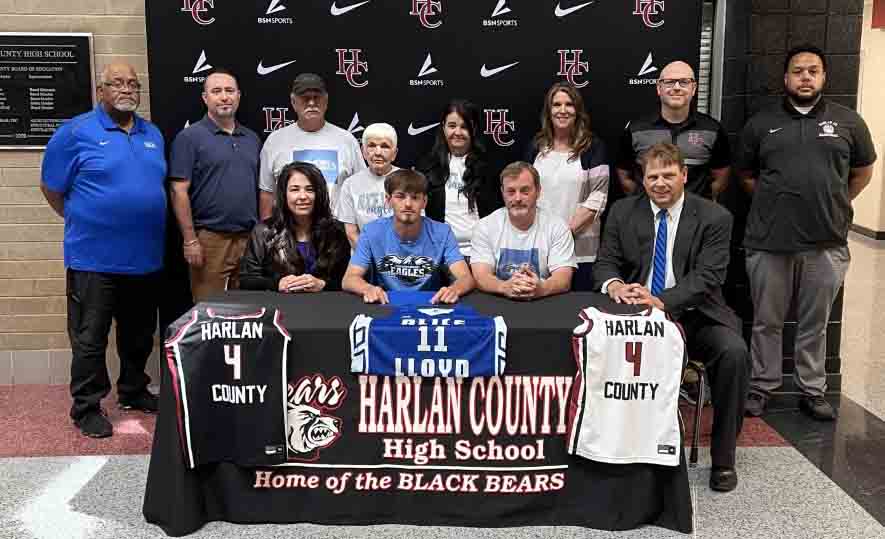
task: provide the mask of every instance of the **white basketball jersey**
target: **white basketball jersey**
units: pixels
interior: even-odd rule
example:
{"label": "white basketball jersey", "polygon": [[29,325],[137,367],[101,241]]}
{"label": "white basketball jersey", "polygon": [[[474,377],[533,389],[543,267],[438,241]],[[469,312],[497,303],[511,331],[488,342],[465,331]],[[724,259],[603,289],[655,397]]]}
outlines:
{"label": "white basketball jersey", "polygon": [[573,349],[578,368],[570,405],[569,453],[606,463],[647,463],[674,466],[679,465],[681,442],[678,414],[678,399],[685,354],[685,342],[681,327],[669,319],[663,311],[651,308],[635,315],[617,315],[605,313],[594,308],[586,308],[579,313],[584,322],[573,331]]}

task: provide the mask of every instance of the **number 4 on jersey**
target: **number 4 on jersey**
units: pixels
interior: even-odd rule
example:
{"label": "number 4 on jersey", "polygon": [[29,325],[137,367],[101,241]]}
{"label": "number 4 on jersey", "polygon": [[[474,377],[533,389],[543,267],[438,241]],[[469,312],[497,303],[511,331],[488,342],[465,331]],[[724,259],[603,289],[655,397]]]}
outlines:
{"label": "number 4 on jersey", "polygon": [[640,376],[642,357],[642,342],[625,342],[625,361],[629,363],[633,364],[633,376]]}
{"label": "number 4 on jersey", "polygon": [[226,345],[224,345],[225,364],[233,366],[233,380],[241,380],[241,345]]}

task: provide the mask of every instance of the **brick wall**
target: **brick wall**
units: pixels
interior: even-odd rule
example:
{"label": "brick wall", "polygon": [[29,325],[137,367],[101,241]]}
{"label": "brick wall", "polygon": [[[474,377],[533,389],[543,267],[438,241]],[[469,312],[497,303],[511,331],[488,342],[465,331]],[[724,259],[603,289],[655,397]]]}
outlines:
{"label": "brick wall", "polygon": [[[66,331],[64,268],[62,258],[63,221],[55,215],[45,202],[39,189],[42,151],[0,151],[0,384],[65,383],[69,382],[70,346]],[[96,75],[111,60],[124,60],[134,65],[145,88],[139,112],[148,116],[149,97],[144,12],[144,0],[0,0],[0,30],[10,32],[89,32],[93,34],[93,51]],[[109,366],[114,381],[118,367],[113,345],[109,347]],[[149,363],[152,374],[158,372],[155,358]]]}

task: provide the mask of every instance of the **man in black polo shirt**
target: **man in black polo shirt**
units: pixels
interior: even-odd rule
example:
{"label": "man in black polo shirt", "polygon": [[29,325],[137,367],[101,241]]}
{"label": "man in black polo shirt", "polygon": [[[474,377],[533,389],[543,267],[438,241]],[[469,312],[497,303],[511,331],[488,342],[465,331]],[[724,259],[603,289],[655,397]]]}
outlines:
{"label": "man in black polo shirt", "polygon": [[240,98],[236,77],[225,69],[215,69],[207,76],[203,86],[202,98],[207,108],[207,116],[177,134],[171,149],[169,174],[171,180],[172,205],[182,233],[184,256],[190,267],[191,290],[195,303],[212,294],[237,286],[240,262],[250,233],[258,218],[258,172],[261,143],[256,133],[235,121]]}
{"label": "man in black polo shirt", "polygon": [[693,69],[686,62],[676,61],[664,66],[657,83],[657,94],[660,99],[660,111],[655,115],[630,122],[625,129],[621,139],[616,166],[619,179],[625,193],[630,194],[641,191],[643,174],[640,162],[642,153],[656,143],[668,142],[677,146],[683,154],[688,170],[686,191],[715,200],[728,184],[730,159],[727,134],[719,123],[708,115],[690,109],[697,87]]}
{"label": "man in black polo shirt", "polygon": [[754,416],[762,415],[771,392],[782,383],[782,338],[784,321],[791,302],[796,307],[797,319],[793,375],[797,388],[803,393],[799,408],[817,420],[833,420],[837,413],[823,397],[826,389],[825,360],[826,326],[834,300],[844,280],[850,261],[846,234],[853,217],[851,202],[870,181],[876,156],[867,126],[857,113],[820,96],[826,79],[826,58],[820,49],[807,45],[792,49],[786,56],[784,80],[786,96],[782,104],[754,115],[744,128],[736,161],[743,186],[753,197],[745,231],[746,265],[754,307],[751,347],[752,372],[746,414]]}

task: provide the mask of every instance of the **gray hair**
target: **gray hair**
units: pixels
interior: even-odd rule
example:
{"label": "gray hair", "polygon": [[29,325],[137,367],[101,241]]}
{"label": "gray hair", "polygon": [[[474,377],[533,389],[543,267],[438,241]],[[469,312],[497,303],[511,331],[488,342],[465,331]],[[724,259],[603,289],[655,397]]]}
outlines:
{"label": "gray hair", "polygon": [[362,140],[363,145],[367,144],[369,138],[378,138],[390,140],[395,148],[397,147],[397,134],[393,126],[387,123],[372,123],[363,131]]}

